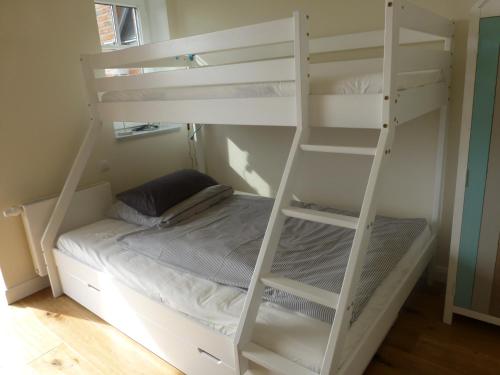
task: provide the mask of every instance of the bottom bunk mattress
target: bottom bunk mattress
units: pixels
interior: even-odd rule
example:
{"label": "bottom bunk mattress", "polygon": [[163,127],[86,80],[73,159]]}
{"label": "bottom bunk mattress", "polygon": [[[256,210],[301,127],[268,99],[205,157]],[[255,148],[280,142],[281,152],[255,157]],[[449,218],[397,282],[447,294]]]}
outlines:
{"label": "bottom bunk mattress", "polygon": [[[220,333],[230,336],[235,333],[245,297],[245,290],[220,284],[192,274],[178,268],[169,266],[130,248],[122,246],[118,239],[145,229],[119,220],[106,219],[64,234],[58,239],[58,249],[64,253],[99,271],[106,272],[132,289],[177,311]],[[270,302],[265,302],[260,310],[254,341],[316,372],[321,366],[322,354],[328,338],[329,324]],[[430,230],[426,226],[407,246],[401,253],[401,258],[389,269],[385,268],[385,274],[378,285],[371,289],[371,294],[350,331],[344,358],[355,347],[377,312],[384,307],[387,298],[412,267],[430,238]],[[386,228],[378,236],[379,245],[372,264],[385,264],[394,250],[393,240],[394,234]],[[344,264],[339,258],[339,265]],[[185,241],[189,241],[188,234]]]}

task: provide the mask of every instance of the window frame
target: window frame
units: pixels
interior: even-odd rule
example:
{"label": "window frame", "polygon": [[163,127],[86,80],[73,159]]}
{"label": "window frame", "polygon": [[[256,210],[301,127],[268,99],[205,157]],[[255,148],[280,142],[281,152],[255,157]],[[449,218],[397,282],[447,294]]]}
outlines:
{"label": "window frame", "polygon": [[[138,44],[142,45],[149,42],[149,26],[147,23],[148,17],[145,0],[94,0],[94,4],[108,5],[113,7],[113,26],[116,38],[116,44],[104,45],[100,44],[102,52],[106,52],[134,47],[130,45],[122,45],[119,33],[116,27],[117,21],[117,16],[116,7],[119,6],[135,8],[136,14],[136,26],[138,38]],[[136,123],[120,121],[113,123],[113,131],[116,140],[121,141],[141,137],[165,133],[169,133],[177,131],[186,124],[162,123],[154,123],[138,122]],[[146,124],[158,125],[158,129],[142,131],[133,131],[133,128]]]}
{"label": "window frame", "polygon": [[113,7],[113,24],[116,37],[117,43],[113,45],[101,45],[102,52],[124,49],[132,46],[122,45],[118,30],[116,29],[117,17],[116,7],[118,6],[135,8],[136,14],[136,27],[138,35],[138,45],[142,45],[149,42],[149,27],[147,23],[147,10],[144,0],[94,0],[94,4],[108,5]]}

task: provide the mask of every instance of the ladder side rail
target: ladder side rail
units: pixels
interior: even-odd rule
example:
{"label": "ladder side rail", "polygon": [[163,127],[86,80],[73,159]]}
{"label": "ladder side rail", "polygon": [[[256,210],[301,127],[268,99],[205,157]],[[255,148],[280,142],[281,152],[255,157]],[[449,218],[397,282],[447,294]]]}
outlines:
{"label": "ladder side rail", "polygon": [[376,214],[380,174],[389,156],[394,138],[397,121],[394,115],[397,104],[396,76],[397,72],[397,51],[399,47],[399,38],[400,32],[398,16],[400,11],[399,0],[387,1],[385,9],[384,59],[383,74],[384,79],[383,104],[383,123],[364,197],[360,214],[358,228],[355,234],[343,282],[337,309],[325,352],[321,375],[326,375],[337,372],[340,367],[346,334],[350,325],[353,309],[353,303],[363,268],[366,254]]}
{"label": "ladder side rail", "polygon": [[[446,161],[447,141],[447,136],[449,117],[449,105],[441,106],[440,113],[440,118],[438,134],[438,143],[435,164],[436,162],[435,183],[432,220],[431,225],[433,231],[438,232],[442,219],[443,199],[444,193]],[[444,50],[451,54],[453,49],[453,39],[451,37],[445,39]],[[449,71],[445,76],[448,87],[448,92],[451,88],[451,65]]]}
{"label": "ladder side rail", "polygon": [[53,295],[55,297],[62,295],[62,288],[53,252],[57,236],[66,214],[69,208],[74,194],[77,188],[86,165],[90,157],[98,135],[101,129],[101,123],[97,109],[97,94],[94,88],[94,83],[95,79],[93,70],[86,59],[81,57],[81,67],[86,86],[89,110],[90,110],[90,125],[88,129],[67,177],[62,190],[58,198],[41,240],[41,246],[46,264]]}
{"label": "ladder side rail", "polygon": [[293,15],[294,29],[294,51],[296,95],[296,115],[297,119],[296,130],[273,207],[247,294],[235,337],[236,355],[240,374],[244,373],[248,367],[248,361],[239,355],[240,349],[251,341],[252,335],[265,287],[260,280],[263,275],[270,273],[275,253],[278,246],[285,218],[281,210],[290,204],[292,197],[292,192],[289,187],[295,179],[296,170],[295,166],[299,158],[300,146],[308,136],[309,132],[308,125],[308,102],[309,98],[308,47],[307,17],[295,11]]}

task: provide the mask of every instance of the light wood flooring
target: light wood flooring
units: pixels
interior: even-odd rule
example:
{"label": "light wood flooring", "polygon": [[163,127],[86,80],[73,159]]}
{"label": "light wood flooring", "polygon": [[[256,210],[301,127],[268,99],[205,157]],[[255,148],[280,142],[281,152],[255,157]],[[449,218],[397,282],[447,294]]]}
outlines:
{"label": "light wood flooring", "polygon": [[[0,375],[36,374],[105,375],[123,374],[166,375],[181,375],[179,371],[137,344],[67,297],[52,299],[49,290],[45,290],[11,306],[0,309]],[[461,374],[500,374],[500,328],[458,316],[451,327],[441,323],[443,296],[441,289],[419,288],[410,298],[396,323],[366,371],[368,375],[383,374],[434,374],[438,375]]]}

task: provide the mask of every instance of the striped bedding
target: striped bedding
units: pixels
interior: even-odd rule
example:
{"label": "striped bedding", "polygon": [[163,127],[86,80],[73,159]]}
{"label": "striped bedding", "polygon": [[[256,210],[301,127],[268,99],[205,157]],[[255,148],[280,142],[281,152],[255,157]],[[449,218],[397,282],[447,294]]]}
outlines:
{"label": "striped bedding", "polygon": [[[118,241],[124,250],[139,253],[167,266],[179,269],[221,284],[244,289],[248,288],[274,200],[267,198],[234,195],[194,217],[173,227],[147,229],[122,236]],[[287,218],[272,271],[276,274],[334,292],[339,294],[354,234],[353,230],[291,218]],[[386,217],[377,217],[374,226],[360,285],[354,303],[352,322],[358,318],[371,295],[406,253],[415,239],[423,232],[427,225],[425,219],[397,219]],[[266,288],[265,299],[289,309],[326,322],[333,322],[334,310],[274,289]],[[353,213],[317,205],[294,202],[298,206],[324,211],[349,215]]]}

